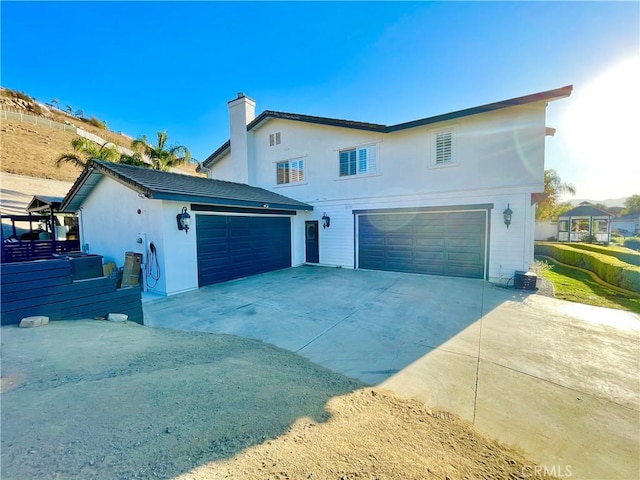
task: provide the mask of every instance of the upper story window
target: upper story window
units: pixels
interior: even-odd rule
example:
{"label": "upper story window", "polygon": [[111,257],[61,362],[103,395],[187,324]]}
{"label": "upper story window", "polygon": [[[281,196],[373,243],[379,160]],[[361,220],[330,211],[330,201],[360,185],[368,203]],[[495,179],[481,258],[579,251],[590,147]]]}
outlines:
{"label": "upper story window", "polygon": [[281,134],[280,132],[276,132],[269,135],[269,144],[270,146],[279,145],[281,142]]}
{"label": "upper story window", "polygon": [[441,131],[436,134],[436,165],[448,164],[453,162],[452,149],[452,133],[451,129],[446,131]]}
{"label": "upper story window", "polygon": [[376,157],[377,159],[376,145],[369,145],[346,150],[339,151],[339,172],[340,176],[349,176],[376,172],[377,168]]}
{"label": "upper story window", "polygon": [[299,183],[304,181],[304,159],[297,159],[281,162],[277,162],[277,184],[282,184]]}

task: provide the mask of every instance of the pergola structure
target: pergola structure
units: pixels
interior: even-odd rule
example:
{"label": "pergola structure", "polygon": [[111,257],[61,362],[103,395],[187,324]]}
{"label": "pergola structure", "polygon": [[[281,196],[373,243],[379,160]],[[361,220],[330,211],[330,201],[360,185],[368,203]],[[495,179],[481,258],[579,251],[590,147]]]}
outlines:
{"label": "pergola structure", "polygon": [[574,208],[564,213],[558,217],[558,241],[565,242],[581,242],[589,237],[593,239],[597,242],[604,243],[610,242],[611,230],[611,222],[612,214],[594,207],[586,202],[585,202]]}
{"label": "pergola structure", "polygon": [[[50,258],[55,254],[79,250],[79,240],[77,235],[68,235],[66,227],[61,225],[57,215],[63,198],[37,195],[32,198],[26,209],[26,215],[2,215],[3,220],[8,219],[11,223],[11,234],[6,237],[2,228],[1,259],[3,263],[9,263]],[[19,228],[16,223],[28,224],[28,228]]]}

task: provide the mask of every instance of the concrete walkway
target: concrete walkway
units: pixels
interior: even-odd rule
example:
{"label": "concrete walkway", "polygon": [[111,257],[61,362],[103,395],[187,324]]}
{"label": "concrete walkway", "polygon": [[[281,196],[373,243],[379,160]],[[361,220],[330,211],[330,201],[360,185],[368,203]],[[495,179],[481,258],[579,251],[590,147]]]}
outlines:
{"label": "concrete walkway", "polygon": [[545,470],[562,478],[638,478],[640,474],[640,316],[626,312],[575,304],[515,290],[506,290],[479,280],[317,267],[297,267],[207,287],[199,290],[143,303],[146,326],[225,333],[260,339],[300,354],[332,370],[424,401],[428,405],[455,413],[474,424],[487,435],[522,450]]}

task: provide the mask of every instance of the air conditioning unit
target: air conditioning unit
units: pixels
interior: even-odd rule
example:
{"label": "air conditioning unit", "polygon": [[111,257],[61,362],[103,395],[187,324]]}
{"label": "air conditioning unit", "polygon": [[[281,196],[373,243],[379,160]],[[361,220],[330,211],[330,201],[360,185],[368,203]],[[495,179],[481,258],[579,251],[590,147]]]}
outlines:
{"label": "air conditioning unit", "polygon": [[536,290],[537,276],[535,273],[531,272],[516,271],[514,278],[514,288],[518,289],[529,290]]}

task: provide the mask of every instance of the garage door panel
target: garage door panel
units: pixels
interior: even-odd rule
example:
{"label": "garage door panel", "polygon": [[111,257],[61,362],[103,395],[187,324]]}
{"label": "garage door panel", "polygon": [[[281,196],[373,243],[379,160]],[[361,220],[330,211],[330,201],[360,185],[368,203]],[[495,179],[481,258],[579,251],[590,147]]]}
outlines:
{"label": "garage door panel", "polygon": [[445,239],[440,237],[433,238],[417,237],[415,239],[415,247],[418,249],[437,249],[439,250],[445,248]]}
{"label": "garage door panel", "polygon": [[433,275],[446,275],[444,261],[443,263],[433,262],[426,263],[416,262],[415,269],[412,273],[428,274]]}
{"label": "garage door panel", "polygon": [[358,216],[358,264],[359,268],[482,278],[484,274],[486,222],[486,210],[465,212],[432,212],[412,214],[395,213]]}
{"label": "garage door panel", "polygon": [[415,251],[415,257],[416,263],[420,263],[431,262],[435,263],[440,262],[444,263],[445,259],[445,252],[441,250],[442,251]]}
{"label": "garage door panel", "polygon": [[289,217],[262,217],[207,215],[196,215],[197,229],[198,265],[199,285],[202,286],[283,268],[291,267],[291,225]]}

